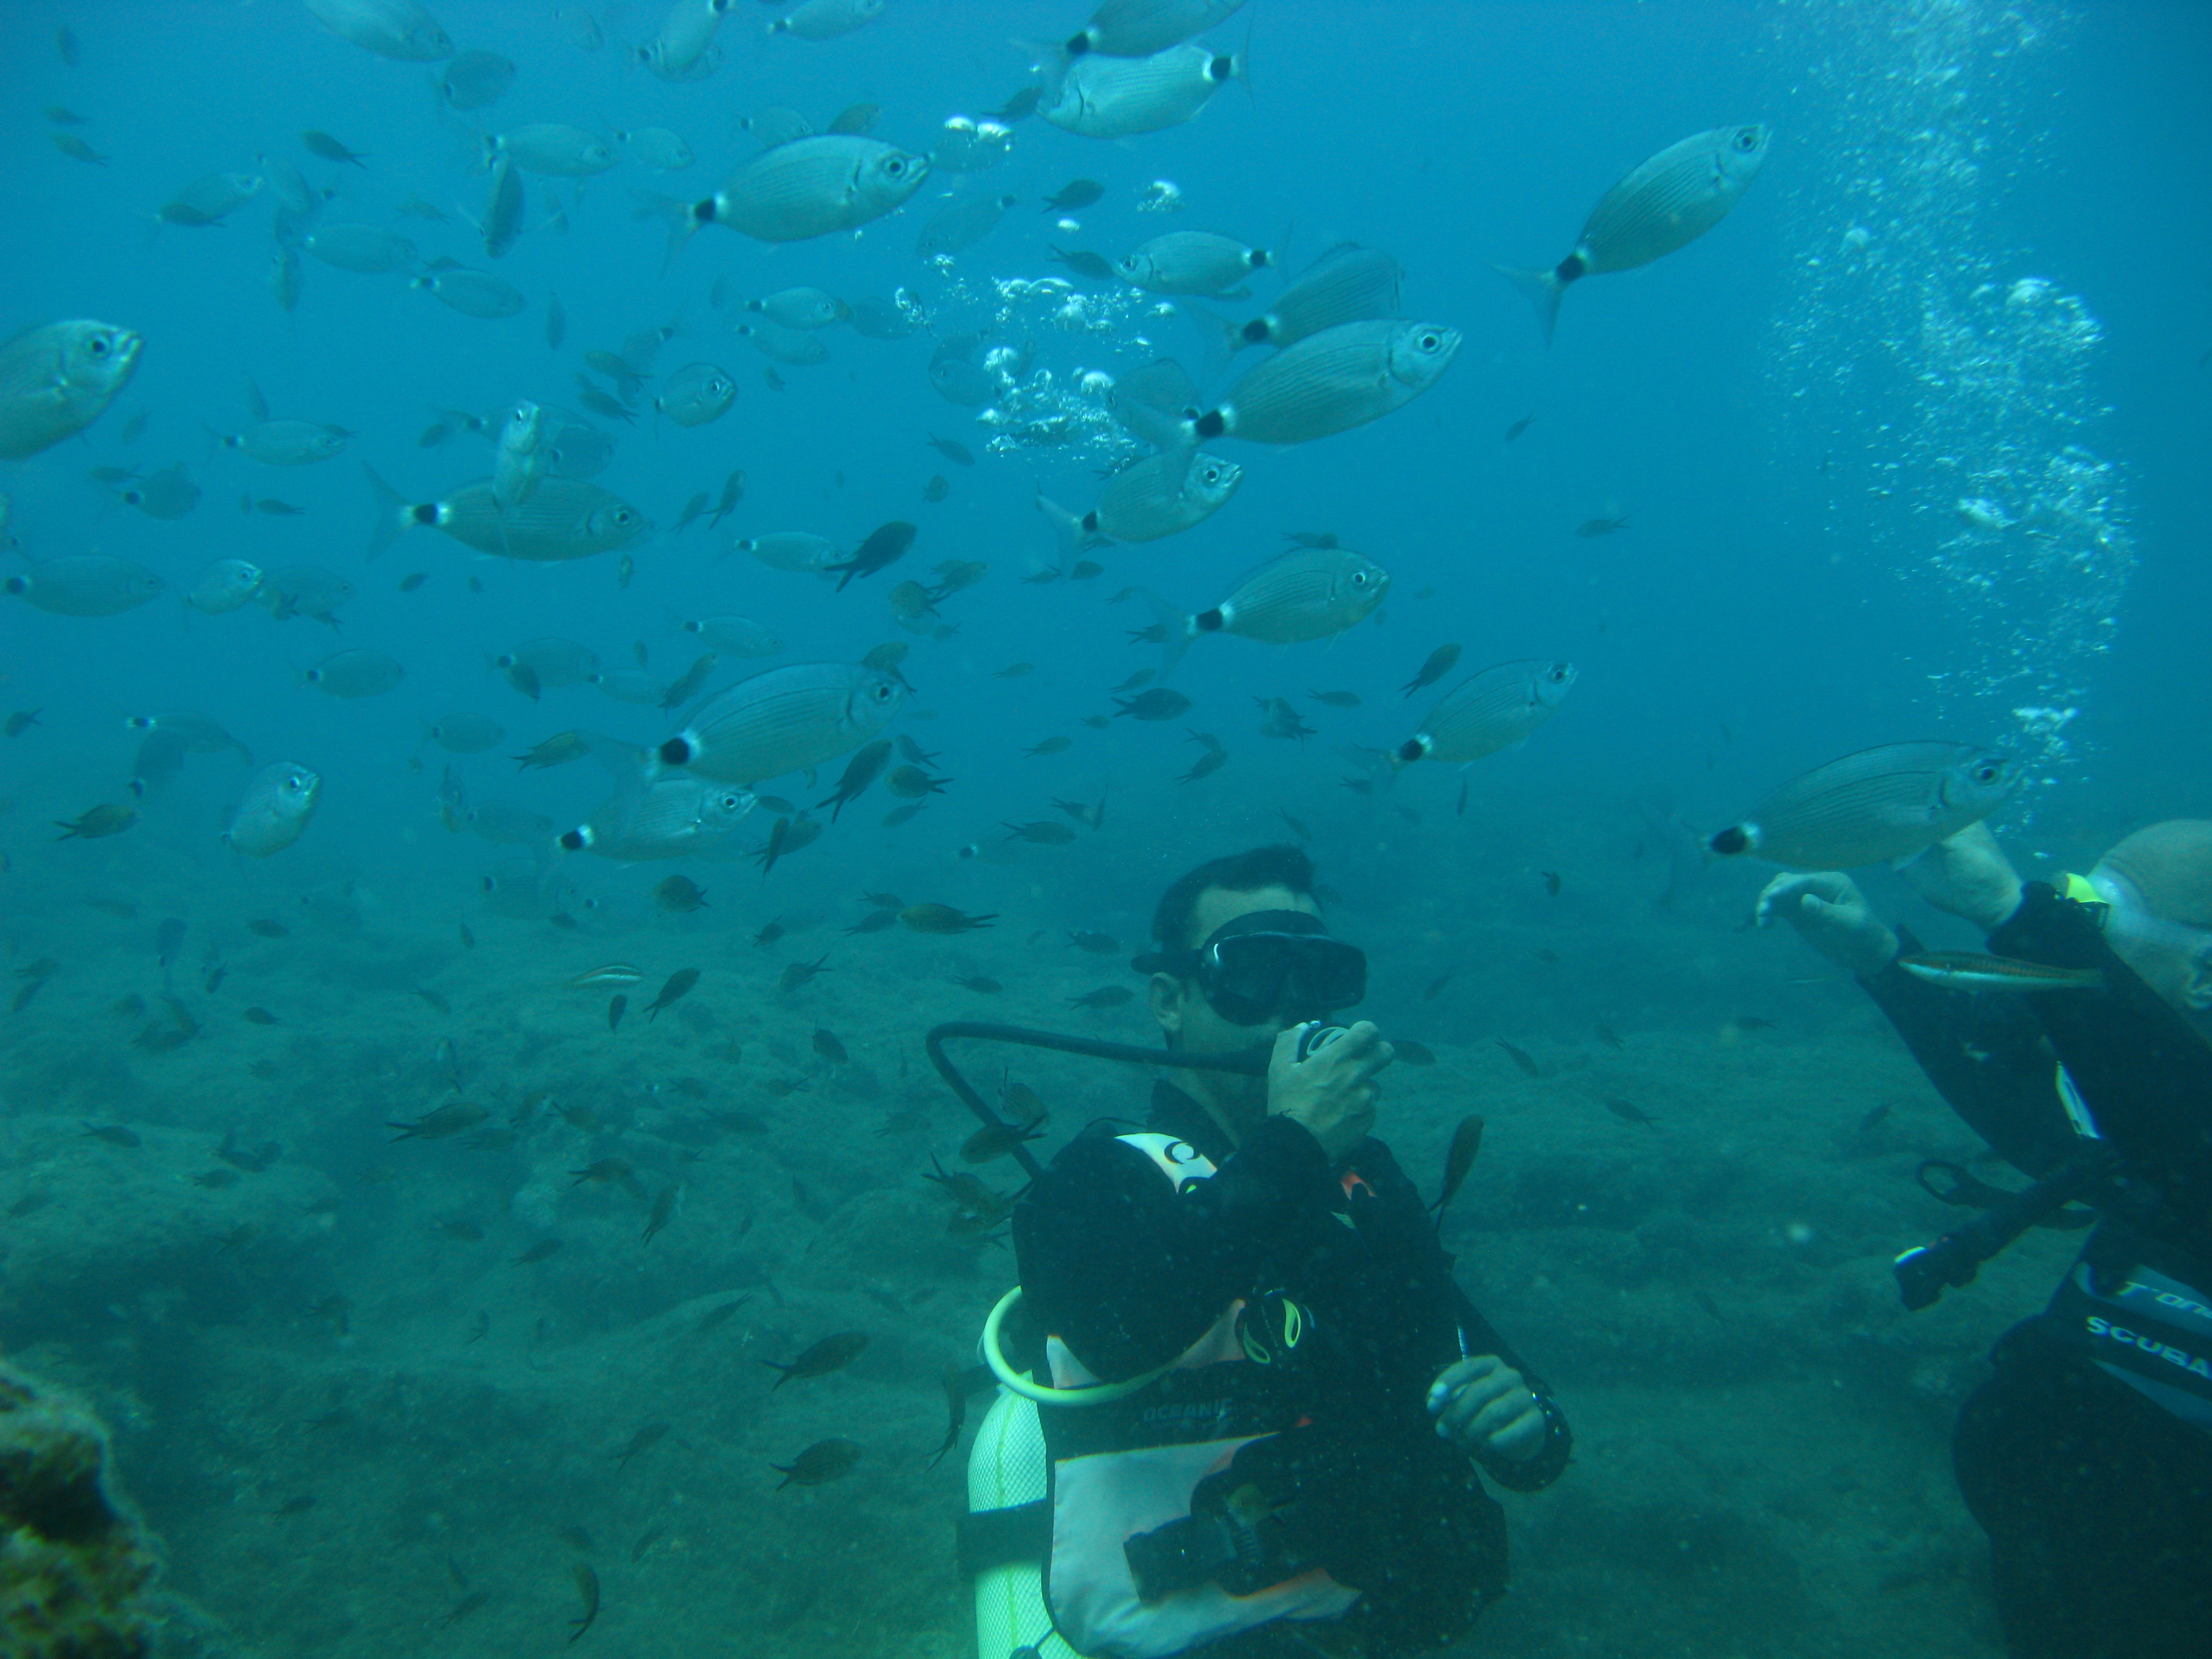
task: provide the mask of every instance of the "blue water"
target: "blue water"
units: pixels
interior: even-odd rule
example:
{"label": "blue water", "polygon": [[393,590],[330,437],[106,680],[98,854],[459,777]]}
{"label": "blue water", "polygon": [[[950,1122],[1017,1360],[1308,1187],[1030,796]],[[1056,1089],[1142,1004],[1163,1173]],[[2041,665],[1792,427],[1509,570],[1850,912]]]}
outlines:
{"label": "blue water", "polygon": [[[2034,1241],[1964,1310],[1901,1323],[1881,1264],[1941,1221],[1902,1178],[1915,1158],[1972,1150],[1847,985],[1788,939],[1738,937],[1761,872],[1683,872],[1637,802],[1703,831],[1790,775],[1875,743],[1936,736],[2011,746],[2033,763],[1996,828],[2025,867],[2081,866],[2119,832],[2166,817],[2212,816],[2197,481],[2212,418],[2211,17],[2191,4],[1620,5],[1255,1],[1212,39],[1251,69],[1194,122],[1100,143],[1029,118],[997,167],[924,191],[856,235],[757,245],[715,226],[663,268],[663,229],[635,191],[688,198],[753,154],[740,115],[787,105],[817,125],[861,100],[881,106],[876,136],[920,151],[956,113],[980,117],[1031,82],[1020,39],[1057,38],[1082,20],[1048,4],[892,0],[871,25],[833,42],[760,39],[767,8],[733,12],[720,69],[665,83],[625,61],[660,17],[648,3],[597,14],[605,42],[581,50],[549,5],[441,3],[462,45],[506,54],[515,85],[490,109],[438,107],[435,65],[396,63],[349,46],[293,3],[14,6],[0,23],[9,251],[2,329],[97,318],[145,337],[135,380],[82,436],[0,471],[27,560],[96,551],[137,561],[169,586],[127,614],[81,620],[0,600],[0,705],[40,721],[0,744],[0,943],[10,966],[63,964],[0,1032],[0,1347],[82,1391],[118,1436],[125,1478],[226,1652],[389,1652],[469,1593],[493,1592],[437,1639],[454,1651],[550,1649],[587,1556],[607,1590],[587,1640],[632,1653],[969,1650],[964,1591],[946,1565],[958,1460],[927,1469],[942,1408],[933,1379],[963,1360],[1011,1260],[948,1240],[917,1173],[969,1126],[926,1075],[926,1025],[964,1014],[1146,1040],[1141,1007],[1070,1012],[1066,1000],[1129,975],[1160,888],[1198,860],[1287,834],[1311,834],[1337,925],[1376,963],[1370,1013],[1441,1057],[1401,1070],[1381,1133],[1431,1170],[1463,1111],[1492,1117],[1455,1242],[1484,1305],[1547,1374],[1585,1434],[1554,1493],[1516,1503],[1516,1595],[1480,1637],[1529,1653],[1993,1653],[1978,1538],[1948,1487],[1949,1406],[2056,1270]],[[1146,298],[1079,284],[1097,332],[1055,325],[1059,298],[996,285],[1065,276],[1050,248],[1116,256],[1171,228],[1285,248],[1291,270],[1352,239],[1402,263],[1405,312],[1465,337],[1441,383],[1404,410],[1295,450],[1224,441],[1241,493],[1190,533],[1096,553],[1104,574],[1025,586],[1060,550],[1032,502],[1039,489],[1080,512],[1126,444],[1027,448],[931,388],[931,339],[824,336],[830,361],[777,369],[709,301],[717,277],[738,293],[902,294],[939,333],[987,327],[1024,356],[1025,397],[1096,414],[1075,379],[1200,348]],[[677,728],[585,685],[519,697],[485,661],[535,635],[672,678],[696,653],[669,618],[737,612],[784,641],[781,661],[851,661],[887,641],[915,688],[892,729],[940,752],[951,789],[897,827],[880,784],[765,879],[743,860],[635,866],[449,834],[436,806],[449,763],[471,799],[577,822],[608,793],[592,763],[521,776],[502,757],[574,727],[644,744]],[[708,362],[740,387],[720,421],[598,422],[618,441],[598,480],[657,521],[618,583],[616,556],[535,567],[417,530],[371,562],[366,463],[428,501],[489,470],[474,437],[416,435],[448,410],[571,405],[584,351],[675,322],[655,364]],[[1490,265],[1555,264],[1594,201],[1637,161],[1689,132],[1762,121],[1774,131],[1761,176],[1705,238],[1644,270],[1578,283],[1553,344]],[[1283,545],[1283,532],[1332,531],[1391,574],[1382,611],[1335,641],[1199,640],[1173,680],[1183,720],[1079,725],[1156,655],[1132,583],[1198,611]],[[288,314],[265,283],[273,204],[266,192],[220,228],[156,225],[179,186],[267,151],[337,191],[324,221],[395,226],[422,252],[496,270],[529,307],[503,321],[308,258]],[[129,797],[126,718],[178,708],[324,780],[296,848],[249,863],[218,839],[248,770],[232,754],[195,755],[125,834],[56,842],[46,826]],[[494,263],[463,217],[480,210],[479,134],[530,121],[669,127],[700,159],[688,172],[529,181],[527,228]],[[1468,672],[1509,658],[1567,657],[1581,679],[1526,748],[1356,793],[1386,747]],[[209,560],[316,564],[346,576],[339,630],[177,598]],[[803,529],[854,545],[888,520],[921,526],[913,550],[842,590],[763,567],[726,537]],[[212,453],[252,379],[280,415],[357,434],[331,461],[295,470]],[[514,1146],[382,1148],[383,1123],[452,1095],[443,1042]],[[1133,1108],[1133,1076],[1042,1061],[1017,1073],[1046,1094],[1056,1136]],[[975,247],[940,265],[913,251],[925,220],[955,193],[1023,198]],[[997,914],[976,933],[846,936],[861,895]],[[831,1328],[874,1340],[851,1373],[766,1397],[758,1355],[782,1358]],[[861,1474],[773,1500],[764,1466],[833,1432],[870,1449]],[[895,625],[885,592],[950,558],[991,574],[944,602],[947,638]],[[85,476],[180,463],[204,493],[191,514],[155,521]],[[679,1218],[648,1249],[639,1203],[558,1172],[605,1156],[635,1164],[647,1196],[682,1184]],[[342,646],[390,653],[396,690],[337,702],[295,672]],[[1109,803],[1069,847],[1005,845],[1003,823],[1055,817],[1053,799]],[[558,988],[609,960],[641,969],[627,1024]],[[235,1186],[193,1188],[227,1130],[284,1159]],[[721,531],[672,532],[684,502],[742,467],[746,493]],[[481,710],[507,729],[485,755],[450,757],[423,722]],[[1266,738],[1253,699],[1290,696],[1318,731],[1304,744]],[[167,989],[198,1029],[168,1052],[138,1047]],[[1464,647],[1459,670],[1409,702],[1396,690],[1437,644]],[[1107,187],[1067,229],[1035,204],[1079,177]],[[1672,1121],[1663,1137],[1588,1110],[1608,1090]],[[1993,497],[2037,534],[1978,532],[1959,516]],[[612,1478],[611,1459],[642,1422],[677,1436]],[[685,1003],[637,1024],[661,979],[702,970]],[[649,896],[679,871],[708,908],[672,915]],[[763,790],[811,804],[842,758]],[[1231,761],[1189,785],[1174,781],[1215,733]],[[325,130],[368,159],[336,167],[297,135]],[[828,951],[834,972],[787,995],[776,975]],[[750,1288],[757,1302],[710,1335],[699,1313]],[[188,924],[166,981],[154,945],[167,918]],[[1091,957],[1061,940],[1100,928],[1128,946]],[[815,1056],[814,1028],[834,1029],[858,1063]],[[1577,1220],[1578,1194],[1622,1192],[1624,1207]],[[1501,1035],[1536,1053],[1537,1080],[1501,1059]],[[133,1127],[135,1150],[82,1135],[86,1122]],[[108,160],[74,160],[47,133],[80,134]]]}

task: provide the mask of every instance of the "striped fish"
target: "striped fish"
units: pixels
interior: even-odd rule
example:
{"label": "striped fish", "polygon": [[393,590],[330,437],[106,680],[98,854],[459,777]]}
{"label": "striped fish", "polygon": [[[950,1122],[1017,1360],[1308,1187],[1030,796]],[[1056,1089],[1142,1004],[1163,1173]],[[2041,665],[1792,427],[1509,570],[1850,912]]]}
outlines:
{"label": "striped fish", "polygon": [[813,767],[849,753],[876,736],[903,704],[907,688],[892,676],[856,665],[809,662],[774,669],[744,680],[708,700],[682,732],[661,744],[656,752],[662,766],[687,768],[697,776],[724,782],[746,783]]}
{"label": "striped fish", "polygon": [[2021,779],[2022,763],[2014,757],[1972,744],[1929,741],[1881,745],[1842,757],[1787,783],[1708,842],[1712,856],[1749,854],[1790,869],[1840,870],[1907,860],[1985,817],[2002,803]]}
{"label": "striped fish", "polygon": [[2035,991],[2101,988],[2106,975],[2099,969],[2069,969],[1967,951],[1942,951],[1900,956],[1897,964],[1917,977],[1947,988],[2013,993]]}

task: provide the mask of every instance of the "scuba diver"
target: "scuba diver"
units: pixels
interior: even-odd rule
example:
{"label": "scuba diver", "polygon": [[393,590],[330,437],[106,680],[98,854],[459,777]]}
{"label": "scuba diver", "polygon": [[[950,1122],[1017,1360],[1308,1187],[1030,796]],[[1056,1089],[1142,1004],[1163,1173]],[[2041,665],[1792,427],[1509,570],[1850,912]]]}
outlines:
{"label": "scuba diver", "polygon": [[2095,1230],[2045,1310],[2009,1328],[1992,1350],[1993,1373],[1963,1405],[1953,1440],[1956,1475],[1966,1503],[1990,1540],[1999,1620],[2013,1659],[2194,1659],[2212,1645],[2212,821],[2171,820],[2135,832],[2109,850],[2087,876],[2024,884],[1979,823],[1932,848],[1899,872],[1931,903],[1980,927],[1994,956],[1923,952],[1911,933],[1886,927],[1846,875],[1786,874],[1768,884],[1757,903],[1760,926],[1780,916],[1826,957],[1856,975],[1950,1106],[2032,1185],[1977,1221],[1898,1260],[1908,1307],[1927,1306],[2031,1224],[2063,1220],[2069,1199],[2094,1212]]}
{"label": "scuba diver", "polygon": [[998,1611],[975,1553],[982,1659],[1024,1650],[1139,1659],[1187,1654],[1381,1658],[1422,1653],[1456,1640],[1507,1583],[1504,1516],[1477,1473],[1519,1492],[1548,1486],[1567,1465],[1572,1437],[1548,1391],[1460,1292],[1423,1201],[1382,1143],[1372,1138],[1380,1073],[1395,1057],[1372,1024],[1327,1024],[1364,994],[1365,956],[1328,933],[1317,912],[1310,859],[1278,845],[1203,864],[1167,890],[1154,917],[1156,951],[1137,959],[1178,1081],[1157,1083],[1146,1123],[1096,1122],[1060,1150],[1013,1212],[1021,1289],[994,1313],[984,1348],[1002,1382],[1044,1405],[1000,1396],[1042,1424],[1030,1502],[977,1473],[1007,1467],[1000,1431],[987,1422],[971,1470],[971,1522],[1006,1522],[1006,1554],[1030,1551],[1030,1615]]}

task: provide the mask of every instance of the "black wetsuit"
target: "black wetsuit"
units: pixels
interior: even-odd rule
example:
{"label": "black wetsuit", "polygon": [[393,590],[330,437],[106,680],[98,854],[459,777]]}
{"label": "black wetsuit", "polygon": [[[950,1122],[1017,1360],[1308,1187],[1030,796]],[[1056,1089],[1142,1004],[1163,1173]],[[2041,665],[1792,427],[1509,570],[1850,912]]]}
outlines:
{"label": "black wetsuit", "polygon": [[1996,1372],[1963,1407],[1954,1442],[1961,1495],[1991,1540],[1998,1613],[2014,1659],[2202,1659],[2212,1651],[2212,1048],[2112,953],[2090,908],[2037,883],[1990,942],[1995,953],[2055,966],[2103,969],[2106,989],[1980,996],[1937,988],[1893,965],[1864,982],[1949,1104],[2002,1156],[2031,1176],[2047,1175],[2082,1147],[2061,1093],[2061,1064],[2118,1167],[2084,1196],[2100,1218],[2079,1262],[2048,1310],[2008,1330],[1991,1353]]}
{"label": "black wetsuit", "polygon": [[[1366,1654],[1416,1653],[1454,1639],[1506,1584],[1504,1515],[1474,1474],[1476,1467],[1508,1488],[1530,1491],[1553,1481],[1567,1463],[1572,1437],[1549,1392],[1460,1292],[1419,1194],[1382,1142],[1364,1139],[1346,1162],[1357,1182],[1334,1173],[1313,1134],[1286,1118],[1264,1120],[1235,1149],[1200,1103],[1164,1083],[1157,1085],[1147,1128],[1188,1142],[1218,1169],[1177,1194],[1156,1164],[1115,1139],[1137,1125],[1098,1122],[1063,1148],[1015,1214],[1014,1232],[1027,1310],[1101,1379],[1127,1377],[1167,1364],[1201,1338],[1234,1301],[1279,1291],[1303,1309],[1312,1332],[1282,1372],[1301,1422],[1267,1443],[1274,1472],[1299,1492],[1307,1541],[1334,1577],[1364,1594],[1344,1622]],[[1548,1420],[1547,1443],[1524,1462],[1459,1452],[1437,1435],[1425,1401],[1433,1378],[1464,1355],[1496,1354],[1525,1377]],[[1208,1645],[1243,1654],[1271,1651],[1269,1626]],[[1048,1442],[1062,1425],[1087,1413],[1047,1412]]]}

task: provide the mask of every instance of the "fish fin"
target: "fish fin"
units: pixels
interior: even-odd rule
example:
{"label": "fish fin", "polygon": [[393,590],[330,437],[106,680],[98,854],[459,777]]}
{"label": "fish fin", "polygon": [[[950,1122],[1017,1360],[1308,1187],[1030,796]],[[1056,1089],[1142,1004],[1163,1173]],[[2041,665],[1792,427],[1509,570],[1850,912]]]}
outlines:
{"label": "fish fin", "polygon": [[1492,264],[1492,268],[1525,295],[1535,307],[1545,343],[1547,347],[1553,343],[1559,306],[1565,289],[1553,270],[1548,269],[1533,270]]}
{"label": "fish fin", "polygon": [[641,217],[657,216],[665,219],[669,228],[662,269],[664,276],[670,270],[696,230],[700,222],[690,203],[633,187],[632,196],[643,204],[633,216]]}
{"label": "fish fin", "polygon": [[1135,591],[1152,611],[1163,629],[1163,660],[1159,678],[1164,684],[1181,659],[1189,641],[1197,635],[1196,619],[1150,590],[1139,587]]}
{"label": "fish fin", "polygon": [[1036,509],[1048,520],[1060,542],[1061,556],[1059,567],[1064,574],[1070,561],[1075,554],[1085,549],[1104,544],[1109,538],[1085,530],[1081,519],[1039,492],[1036,498]]}
{"label": "fish fin", "polygon": [[408,504],[404,497],[379,476],[365,460],[361,465],[373,495],[374,507],[370,542],[364,554],[364,561],[371,561],[400,537],[406,526],[406,511]]}
{"label": "fish fin", "polygon": [[1109,395],[1109,408],[1118,422],[1133,434],[1159,447],[1169,448],[1183,441],[1184,416],[1196,404],[1196,392],[1182,364],[1171,358],[1161,358],[1117,379]]}
{"label": "fish fin", "polygon": [[1205,343],[1204,376],[1210,384],[1219,377],[1246,343],[1241,326],[1215,313],[1194,304],[1185,303],[1176,308],[1201,336]]}

